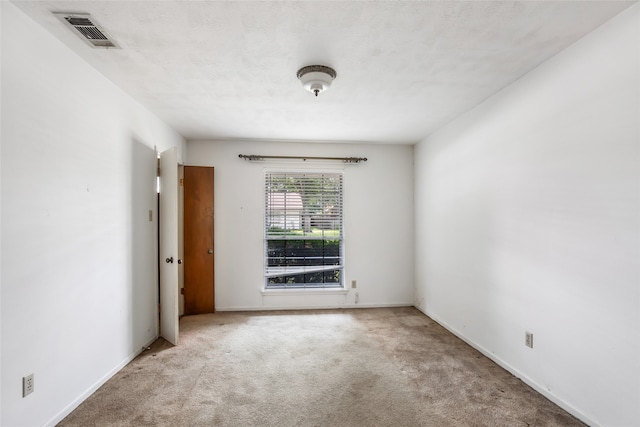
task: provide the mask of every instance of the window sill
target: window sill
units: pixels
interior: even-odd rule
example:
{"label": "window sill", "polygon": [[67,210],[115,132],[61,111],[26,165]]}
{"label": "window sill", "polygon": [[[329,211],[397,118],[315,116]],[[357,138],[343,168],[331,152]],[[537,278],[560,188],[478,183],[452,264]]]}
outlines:
{"label": "window sill", "polygon": [[261,292],[263,296],[274,296],[297,295],[297,296],[304,295],[344,295],[349,293],[348,289],[344,288],[332,288],[324,289],[304,288],[299,289],[263,289]]}

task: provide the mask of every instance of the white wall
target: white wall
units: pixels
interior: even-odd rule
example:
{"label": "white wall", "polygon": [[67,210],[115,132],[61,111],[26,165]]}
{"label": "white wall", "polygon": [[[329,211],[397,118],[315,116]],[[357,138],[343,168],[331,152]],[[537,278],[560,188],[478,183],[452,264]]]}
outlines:
{"label": "white wall", "polygon": [[[217,310],[329,307],[342,307],[355,306],[355,292],[359,293],[359,307],[402,305],[412,305],[413,298],[413,147],[405,145],[372,145],[256,142],[188,141],[187,165],[215,167],[215,294]],[[264,238],[264,168],[338,168],[344,170],[344,213],[345,279],[350,291],[342,294],[304,291],[295,295],[277,293],[263,294]],[[263,162],[250,162],[237,158],[239,154],[328,156],[356,156],[369,158],[365,163],[349,165],[313,161],[289,163]],[[350,289],[351,280],[357,280],[357,289]]]}
{"label": "white wall", "polygon": [[[2,269],[2,246],[1,242],[2,230],[2,192],[0,191],[0,412],[2,409],[2,335],[2,275],[1,273]],[[2,136],[1,132],[3,115],[2,112],[2,106],[3,102],[0,101],[0,189],[2,188]],[[1,65],[2,61],[2,56],[0,52],[0,81],[2,81],[2,69]],[[3,8],[0,6],[0,23],[2,22]],[[0,27],[0,49],[2,46],[2,32]],[[0,414],[0,426],[2,426],[2,418]],[[0,99],[2,89],[0,84]]]}
{"label": "white wall", "polygon": [[[1,164],[2,230],[1,243],[2,403],[1,412],[2,424],[8,426],[33,426],[54,423],[157,336],[156,231],[156,209],[154,144],[162,149],[185,144],[181,137],[129,97],[8,2],[2,2],[2,155]],[[35,372],[35,393],[25,398],[21,394],[21,377]],[[148,210],[154,210],[154,222],[148,222]]]}
{"label": "white wall", "polygon": [[[640,415],[640,305],[639,252],[640,36],[640,6],[635,5],[487,101],[417,145],[415,154],[416,252],[416,306],[520,376],[555,401],[593,425],[622,426],[637,425]],[[534,333],[534,349],[524,347],[525,330]]]}

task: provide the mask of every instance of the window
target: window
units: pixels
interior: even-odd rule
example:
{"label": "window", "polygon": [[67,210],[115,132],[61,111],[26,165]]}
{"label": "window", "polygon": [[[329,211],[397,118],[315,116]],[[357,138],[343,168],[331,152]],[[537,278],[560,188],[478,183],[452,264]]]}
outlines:
{"label": "window", "polygon": [[270,289],[313,288],[343,288],[342,190],[342,173],[266,173],[265,181],[265,288]]}

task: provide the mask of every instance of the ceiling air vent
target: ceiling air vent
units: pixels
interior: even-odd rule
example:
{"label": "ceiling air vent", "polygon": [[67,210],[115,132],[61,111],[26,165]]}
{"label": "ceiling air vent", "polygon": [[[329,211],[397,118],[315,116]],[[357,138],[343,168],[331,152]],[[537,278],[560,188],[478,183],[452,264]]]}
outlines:
{"label": "ceiling air vent", "polygon": [[118,44],[114,40],[96,21],[89,13],[75,13],[53,12],[63,23],[73,30],[77,35],[94,48],[119,48]]}

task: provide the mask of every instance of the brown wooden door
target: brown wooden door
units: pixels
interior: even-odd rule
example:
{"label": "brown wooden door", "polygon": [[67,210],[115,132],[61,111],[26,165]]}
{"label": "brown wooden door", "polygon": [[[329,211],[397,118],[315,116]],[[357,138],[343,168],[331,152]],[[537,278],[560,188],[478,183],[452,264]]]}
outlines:
{"label": "brown wooden door", "polygon": [[215,312],[214,290],[214,167],[204,167],[184,166],[184,191],[184,315],[211,313]]}

